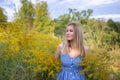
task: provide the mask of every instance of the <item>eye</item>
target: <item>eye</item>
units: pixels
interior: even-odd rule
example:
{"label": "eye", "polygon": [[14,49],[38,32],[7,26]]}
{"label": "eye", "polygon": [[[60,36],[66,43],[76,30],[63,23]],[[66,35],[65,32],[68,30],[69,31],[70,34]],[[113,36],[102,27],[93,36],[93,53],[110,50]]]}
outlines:
{"label": "eye", "polygon": [[73,32],[73,30],[70,30],[70,32]]}
{"label": "eye", "polygon": [[68,32],[68,30],[65,31]]}

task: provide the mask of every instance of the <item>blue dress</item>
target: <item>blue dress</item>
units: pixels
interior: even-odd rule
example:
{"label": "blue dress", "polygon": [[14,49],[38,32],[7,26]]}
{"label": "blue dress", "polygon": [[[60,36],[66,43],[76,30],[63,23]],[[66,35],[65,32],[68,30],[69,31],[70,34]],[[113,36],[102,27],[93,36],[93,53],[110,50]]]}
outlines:
{"label": "blue dress", "polygon": [[67,54],[60,53],[60,57],[62,65],[62,68],[60,72],[58,73],[57,80],[85,80],[85,74],[81,74],[80,72],[82,69],[82,65],[81,67],[79,63],[82,61],[82,58],[78,57],[74,58],[72,58]]}

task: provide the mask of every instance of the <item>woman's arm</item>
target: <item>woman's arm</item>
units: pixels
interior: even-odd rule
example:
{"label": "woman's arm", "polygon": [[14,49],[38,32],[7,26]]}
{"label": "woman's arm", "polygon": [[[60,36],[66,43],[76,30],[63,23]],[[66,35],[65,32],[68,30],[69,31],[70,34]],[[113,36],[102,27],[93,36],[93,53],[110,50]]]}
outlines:
{"label": "woman's arm", "polygon": [[60,54],[60,52],[62,48],[62,43],[58,45],[55,55],[55,59],[58,59]]}

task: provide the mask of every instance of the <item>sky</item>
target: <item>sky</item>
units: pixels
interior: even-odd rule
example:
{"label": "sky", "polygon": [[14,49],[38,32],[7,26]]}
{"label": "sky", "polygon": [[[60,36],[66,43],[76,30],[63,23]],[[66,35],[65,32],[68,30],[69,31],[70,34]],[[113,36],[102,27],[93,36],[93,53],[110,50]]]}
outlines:
{"label": "sky", "polygon": [[[120,23],[120,0],[29,0],[30,1],[34,4],[36,4],[37,1],[39,2],[40,1],[46,1],[48,6],[48,10],[52,19],[58,18],[59,16],[64,14],[67,13],[68,13],[68,8],[75,9],[77,9],[79,11],[90,9],[94,10],[93,11],[91,18],[93,18],[107,20],[111,18],[112,19],[115,21],[119,21]],[[1,7],[5,9],[5,13],[8,17],[8,21],[12,21],[14,19],[14,15],[15,11],[18,11],[21,6],[21,4],[19,0],[0,0],[0,7]]]}

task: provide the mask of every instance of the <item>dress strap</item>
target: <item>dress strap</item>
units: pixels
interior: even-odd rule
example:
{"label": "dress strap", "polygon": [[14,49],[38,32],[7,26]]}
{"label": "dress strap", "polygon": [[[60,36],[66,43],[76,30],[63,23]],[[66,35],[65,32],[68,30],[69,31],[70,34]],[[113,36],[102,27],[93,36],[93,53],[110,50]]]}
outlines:
{"label": "dress strap", "polygon": [[62,47],[63,49],[66,43],[64,42],[62,42]]}
{"label": "dress strap", "polygon": [[64,47],[64,41],[62,44],[62,47]]}

